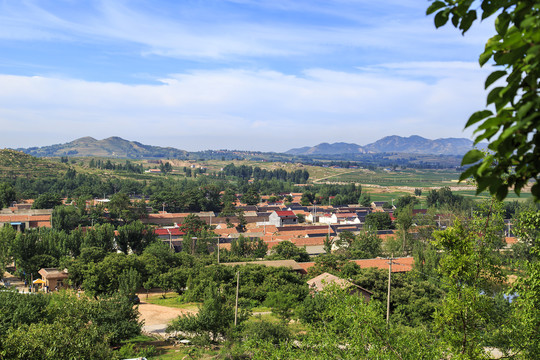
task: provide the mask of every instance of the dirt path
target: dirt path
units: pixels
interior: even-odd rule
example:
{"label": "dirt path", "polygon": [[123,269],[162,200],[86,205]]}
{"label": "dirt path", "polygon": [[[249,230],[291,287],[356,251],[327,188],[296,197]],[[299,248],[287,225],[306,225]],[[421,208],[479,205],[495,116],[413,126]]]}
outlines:
{"label": "dirt path", "polygon": [[184,309],[174,308],[146,303],[142,300],[139,306],[139,311],[141,314],[141,320],[144,320],[143,331],[149,333],[165,336],[165,330],[169,322],[180,315],[189,313],[193,314],[193,311]]}
{"label": "dirt path", "polygon": [[359,171],[357,170],[353,170],[355,171],[350,171],[342,173],[336,174],[331,175],[323,177],[318,179],[314,179],[313,182],[314,183],[318,183],[323,180],[337,176],[341,176],[342,175],[351,173]]}

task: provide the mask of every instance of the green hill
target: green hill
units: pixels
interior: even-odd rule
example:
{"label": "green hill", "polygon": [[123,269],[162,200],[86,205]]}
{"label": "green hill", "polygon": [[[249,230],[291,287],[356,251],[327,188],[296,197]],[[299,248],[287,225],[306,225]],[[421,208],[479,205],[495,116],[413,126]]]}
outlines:
{"label": "green hill", "polygon": [[189,152],[169,147],[164,147],[145,145],[135,141],[130,141],[117,137],[111,137],[101,140],[97,140],[91,137],[84,137],[68,143],[41,147],[21,148],[16,150],[18,150],[36,157],[58,157],[62,156],[83,157],[96,157],[119,158],[137,159],[146,158],[168,158],[183,159],[188,157]]}
{"label": "green hill", "polygon": [[57,176],[59,172],[64,172],[68,170],[68,165],[55,162],[45,159],[40,159],[16,150],[6,149],[0,149],[0,178],[35,177]]}

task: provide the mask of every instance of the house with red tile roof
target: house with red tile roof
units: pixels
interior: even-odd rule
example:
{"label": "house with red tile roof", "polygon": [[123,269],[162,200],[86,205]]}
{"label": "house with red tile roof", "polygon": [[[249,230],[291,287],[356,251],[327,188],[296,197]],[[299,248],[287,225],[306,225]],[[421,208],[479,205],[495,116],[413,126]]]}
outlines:
{"label": "house with red tile roof", "polygon": [[[373,259],[348,260],[355,263],[362,268],[377,268],[383,270],[388,270],[389,266],[389,260],[384,258],[377,258]],[[401,257],[399,258],[394,258],[392,262],[392,273],[404,272],[408,272],[412,270],[414,266],[414,257]],[[298,264],[304,271],[304,273],[307,273],[308,269],[314,266],[316,262],[304,262]]]}
{"label": "house with red tile roof", "polygon": [[5,224],[9,224],[19,231],[24,231],[25,229],[32,228],[46,227],[48,228],[52,227],[51,224],[51,215],[29,215],[9,214],[5,215],[1,214],[0,217],[0,226],[4,226]]}
{"label": "house with red tile roof", "polygon": [[371,297],[373,294],[372,292],[357,285],[347,280],[343,279],[331,274],[325,272],[325,273],[318,275],[318,276],[307,281],[311,291],[318,292],[324,291],[325,288],[333,285],[345,290],[350,294],[355,294],[364,297],[365,301],[369,302]]}
{"label": "house with red tile roof", "polygon": [[296,215],[295,215],[293,211],[274,211],[269,215],[268,224],[269,225],[273,225],[277,227],[280,227],[284,225],[297,225],[298,223],[298,219]]}

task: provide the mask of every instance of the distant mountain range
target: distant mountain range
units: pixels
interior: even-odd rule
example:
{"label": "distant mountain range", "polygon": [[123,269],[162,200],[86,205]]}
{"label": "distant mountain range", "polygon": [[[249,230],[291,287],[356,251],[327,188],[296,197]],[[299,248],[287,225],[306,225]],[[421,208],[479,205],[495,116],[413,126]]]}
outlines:
{"label": "distant mountain range", "polygon": [[170,147],[164,147],[145,145],[135,141],[129,141],[115,136],[101,140],[97,140],[91,137],[86,137],[80,138],[68,143],[41,147],[22,148],[16,149],[33,156],[41,157],[48,156],[52,157],[69,156],[76,156],[80,157],[87,156],[106,157],[129,158],[184,158],[188,156],[188,152]]}
{"label": "distant mountain range", "polygon": [[[315,155],[346,155],[384,153],[399,153],[431,155],[461,155],[473,148],[473,141],[463,138],[449,138],[432,140],[414,135],[409,137],[393,136],[385,137],[373,143],[363,146],[355,144],[340,142],[331,144],[324,143],[311,147],[305,147],[288,150],[284,154],[293,156],[298,155],[306,156]],[[83,137],[67,143],[41,147],[22,148],[16,149],[27,154],[38,157],[58,157],[62,156],[83,157],[91,156],[100,157],[109,157],[139,159],[144,158],[175,158],[180,159],[190,157],[190,152],[170,147],[164,147],[145,145],[135,141],[129,141],[115,136],[101,140],[97,140],[91,137]],[[485,148],[488,144],[484,144],[478,148]]]}
{"label": "distant mountain range", "polygon": [[[428,139],[415,135],[408,137],[403,137],[395,135],[385,137],[373,143],[362,146],[356,144],[339,142],[331,144],[324,143],[311,147],[306,147],[291,149],[284,153],[294,155],[326,155],[349,154],[376,153],[398,153],[421,154],[444,155],[462,155],[473,148],[473,141],[463,138],[445,138],[433,140]],[[479,149],[487,148],[487,144],[480,144]]]}

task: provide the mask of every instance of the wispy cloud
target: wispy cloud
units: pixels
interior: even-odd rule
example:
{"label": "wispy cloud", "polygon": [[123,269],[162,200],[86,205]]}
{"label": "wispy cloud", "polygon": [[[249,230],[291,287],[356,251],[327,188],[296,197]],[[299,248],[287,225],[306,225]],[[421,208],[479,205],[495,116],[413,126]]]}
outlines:
{"label": "wispy cloud", "polygon": [[[51,2],[4,2],[0,9],[0,38],[6,39],[64,41],[104,42],[126,41],[141,46],[140,53],[179,58],[236,59],[271,56],[280,57],[308,56],[329,54],[346,49],[351,57],[350,48],[371,52],[376,49],[386,54],[414,53],[420,49],[429,49],[434,41],[442,48],[448,42],[456,43],[456,32],[445,37],[445,30],[439,32],[435,40],[431,34],[436,33],[431,20],[423,16],[416,2],[389,2],[343,1],[317,2],[301,1],[234,1],[246,5],[242,8],[231,9],[217,1],[210,4],[182,3],[162,10],[159,5],[153,6],[153,2],[138,3],[108,0],[95,3],[93,7],[79,8],[67,1],[58,1],[62,6],[51,6]],[[470,46],[471,41],[476,44],[478,39],[471,35],[462,41],[462,46]],[[261,8],[271,8],[275,12],[257,12]],[[422,51],[417,56],[429,56],[429,51]],[[399,17],[400,9],[405,13]]]}
{"label": "wispy cloud", "polygon": [[[364,144],[390,134],[418,134],[433,138],[444,136],[465,136],[461,132],[467,114],[482,106],[482,73],[472,71],[461,75],[457,71],[430,83],[417,79],[418,71],[446,65],[442,63],[402,64],[400,72],[410,68],[413,76],[408,77],[369,71],[343,72],[321,69],[309,69],[301,76],[293,76],[274,71],[252,71],[231,69],[215,71],[196,71],[172,75],[162,80],[160,85],[130,85],[41,77],[0,76],[0,82],[11,84],[9,88],[0,88],[0,124],[4,130],[14,131],[23,124],[28,133],[28,146],[33,142],[49,144],[51,140],[39,141],[42,134],[54,134],[65,142],[81,136],[91,135],[99,138],[115,134],[143,141],[165,135],[182,141],[181,147],[189,149],[224,148],[240,148],[279,151],[300,145],[313,144],[324,141],[346,141]],[[171,139],[167,145],[181,146]]]}

